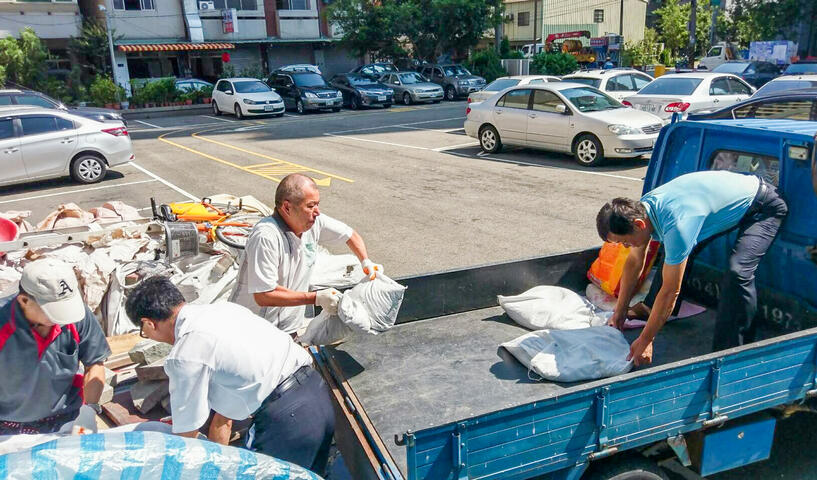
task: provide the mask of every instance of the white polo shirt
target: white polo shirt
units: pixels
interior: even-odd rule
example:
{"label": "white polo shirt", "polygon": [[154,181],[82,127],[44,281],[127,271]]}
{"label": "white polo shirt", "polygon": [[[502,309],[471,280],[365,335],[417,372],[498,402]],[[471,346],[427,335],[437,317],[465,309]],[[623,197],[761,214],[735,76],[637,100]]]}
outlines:
{"label": "white polo shirt", "polygon": [[291,337],[240,305],[225,302],[211,304],[183,306],[178,315],[175,327],[176,341],[166,360],[164,369],[168,376],[174,434],[198,430],[207,420],[211,409],[230,419],[241,420],[248,418],[280,383],[300,368],[313,363],[309,353],[293,341]]}
{"label": "white polo shirt", "polygon": [[256,304],[253,294],[272,291],[279,285],[291,290],[304,292],[308,291],[313,267],[317,256],[317,244],[339,244],[347,242],[353,233],[353,229],[347,225],[324,214],[318,216],[313,226],[298,238],[277,214],[265,218],[255,225],[248,238],[238,276],[238,280],[230,300],[246,307],[287,333],[295,332],[305,325],[305,306],[283,307],[262,307]]}

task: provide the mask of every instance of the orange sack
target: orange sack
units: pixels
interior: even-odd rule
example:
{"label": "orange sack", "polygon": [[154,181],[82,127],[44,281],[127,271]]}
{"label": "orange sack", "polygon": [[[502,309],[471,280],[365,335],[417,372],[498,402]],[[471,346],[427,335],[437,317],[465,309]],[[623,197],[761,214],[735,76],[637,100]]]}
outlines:
{"label": "orange sack", "polygon": [[[618,297],[622,273],[630,248],[618,243],[605,242],[601,249],[598,257],[593,263],[587,273],[588,279],[608,294]],[[645,267],[639,278],[636,287],[636,291],[640,288],[655,261],[660,243],[651,239],[647,249]]]}

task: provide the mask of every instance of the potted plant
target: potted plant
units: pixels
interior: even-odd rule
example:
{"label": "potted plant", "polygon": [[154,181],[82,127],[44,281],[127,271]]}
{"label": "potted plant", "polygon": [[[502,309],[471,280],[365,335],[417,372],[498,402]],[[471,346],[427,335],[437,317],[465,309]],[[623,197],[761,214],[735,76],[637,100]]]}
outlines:
{"label": "potted plant", "polygon": [[213,88],[213,86],[207,86],[198,91],[200,91],[201,92],[202,98],[205,104],[207,104],[211,103]]}

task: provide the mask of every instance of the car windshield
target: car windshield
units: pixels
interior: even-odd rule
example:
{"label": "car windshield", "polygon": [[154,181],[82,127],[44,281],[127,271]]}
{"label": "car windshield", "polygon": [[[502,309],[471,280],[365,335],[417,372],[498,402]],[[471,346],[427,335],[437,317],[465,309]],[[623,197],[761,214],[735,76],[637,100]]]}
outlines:
{"label": "car windshield", "polygon": [[463,67],[459,65],[451,65],[443,67],[446,76],[451,76],[470,75],[469,71]]}
{"label": "car windshield", "polygon": [[762,96],[783,91],[817,87],[817,81],[811,80],[779,80],[770,82],[765,85],[756,92],[755,96]]}
{"label": "car windshield", "polygon": [[611,97],[593,88],[585,87],[579,87],[562,90],[559,92],[563,95],[577,108],[582,112],[592,112],[606,110],[610,109],[625,108],[623,105]]}
{"label": "car windshield", "polygon": [[801,64],[792,64],[787,67],[784,74],[817,74],[817,63],[805,63]]}
{"label": "car windshield", "polygon": [[317,74],[313,73],[303,73],[301,74],[293,75],[293,79],[297,87],[321,87],[326,86],[326,82],[324,81],[323,77]]}
{"label": "car windshield", "polygon": [[387,73],[396,72],[397,70],[393,65],[389,64],[373,64],[372,67],[376,73],[380,74],[385,73]]}
{"label": "car windshield", "polygon": [[577,83],[586,85],[598,88],[600,85],[601,80],[592,78],[582,77],[570,77],[563,80],[566,82]]}
{"label": "car windshield", "polygon": [[724,73],[728,73],[737,74],[742,73],[751,65],[748,63],[738,62],[740,63],[724,63],[716,67],[712,70],[713,72]]}
{"label": "car windshield", "polygon": [[422,83],[426,81],[419,73],[410,72],[412,73],[405,73],[399,75],[400,80],[405,84],[411,84]]}
{"label": "car windshield", "polygon": [[362,76],[352,76],[348,76],[351,85],[358,86],[375,86],[379,84],[376,81]]}
{"label": "car windshield", "polygon": [[486,86],[484,90],[487,91],[500,91],[517,85],[521,81],[518,79],[498,79]]}
{"label": "car windshield", "polygon": [[638,92],[639,95],[643,94],[648,95],[691,95],[702,81],[700,78],[675,78],[663,77],[653,81]]}
{"label": "car windshield", "polygon": [[260,81],[238,81],[233,83],[237,93],[260,93],[272,91],[267,85]]}

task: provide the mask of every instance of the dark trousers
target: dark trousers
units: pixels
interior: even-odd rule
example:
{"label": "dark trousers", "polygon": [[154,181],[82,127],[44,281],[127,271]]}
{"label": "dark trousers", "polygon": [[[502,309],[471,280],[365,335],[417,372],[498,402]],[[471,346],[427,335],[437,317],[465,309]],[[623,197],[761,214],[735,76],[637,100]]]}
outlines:
{"label": "dark trousers", "polygon": [[[761,185],[750,208],[736,227],[737,239],[731,251],[728,269],[724,274],[720,288],[721,295],[717,312],[713,348],[713,352],[755,341],[757,327],[755,320],[757,309],[757,294],[755,284],[755,272],[763,256],[768,250],[773,241],[788,210],[785,202],[778,194],[775,187],[761,180]],[[643,303],[651,307],[662,285],[661,264],[658,270],[648,295]],[[692,268],[692,264],[697,253],[713,239],[732,230],[732,229],[706,240],[697,246],[689,257],[684,276],[684,285]],[[673,314],[677,314],[681,301],[680,297],[676,303]]]}
{"label": "dark trousers", "polygon": [[329,388],[321,376],[312,367],[306,367],[294,374],[298,383],[280,394],[276,390],[265,400],[254,416],[248,447],[255,451],[302,466],[320,475],[324,475],[334,431],[334,412],[331,404]]}

